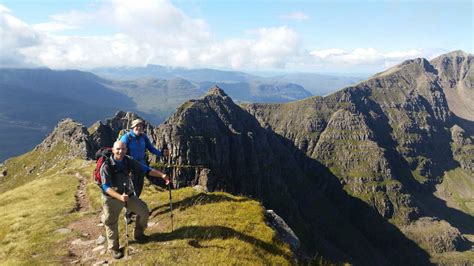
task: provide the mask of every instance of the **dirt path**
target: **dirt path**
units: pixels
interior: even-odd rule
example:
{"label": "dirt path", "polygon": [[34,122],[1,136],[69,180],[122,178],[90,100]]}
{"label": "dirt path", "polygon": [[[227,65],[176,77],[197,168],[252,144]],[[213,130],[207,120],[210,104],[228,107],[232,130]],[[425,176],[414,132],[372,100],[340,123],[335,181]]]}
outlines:
{"label": "dirt path", "polygon": [[[94,209],[90,203],[88,198],[86,189],[90,179],[77,173],[76,174],[79,184],[75,193],[76,206],[71,210],[70,214],[79,214],[80,218],[71,223],[67,226],[66,230],[69,231],[68,236],[60,247],[68,251],[66,256],[62,259],[62,264],[93,265],[99,265],[110,264],[119,261],[112,258],[107,251],[107,245],[105,237],[105,229],[100,221],[101,209]],[[159,223],[159,221],[150,217],[150,221],[148,225],[148,230],[152,232],[170,230],[163,227],[165,223]],[[120,259],[121,262],[133,259],[133,255],[140,252],[139,248],[135,245],[129,245],[129,257]],[[121,215],[119,222],[119,227],[123,228],[123,216]],[[133,224],[129,225],[130,235],[131,235]],[[123,242],[122,233],[120,237],[121,245]]]}
{"label": "dirt path", "polygon": [[79,184],[76,190],[75,196],[76,204],[71,213],[73,212],[88,211],[91,207],[91,206],[86,194],[87,182],[87,177],[82,176],[80,173],[76,173],[75,175],[78,179],[79,180]]}
{"label": "dirt path", "polygon": [[88,178],[78,173],[76,173],[79,183],[76,190],[75,195],[76,204],[70,213],[78,213],[81,217],[67,226],[70,231],[69,235],[63,244],[62,248],[66,249],[68,252],[67,256],[63,259],[63,264],[107,264],[110,260],[106,253],[106,243],[103,226],[100,222],[100,210],[94,210],[91,205],[87,195],[87,190]]}

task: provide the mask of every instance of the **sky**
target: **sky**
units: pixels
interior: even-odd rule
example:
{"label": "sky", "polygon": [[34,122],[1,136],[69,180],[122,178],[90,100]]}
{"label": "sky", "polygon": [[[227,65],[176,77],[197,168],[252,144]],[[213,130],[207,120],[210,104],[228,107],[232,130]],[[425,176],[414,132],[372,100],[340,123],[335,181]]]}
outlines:
{"label": "sky", "polygon": [[369,73],[380,72],[405,60],[420,57],[431,59],[442,54],[456,50],[474,53],[474,5],[472,0],[377,1],[355,0],[284,0],[280,1],[258,0],[174,0],[112,0],[108,1],[88,0],[0,0],[0,65],[4,67],[47,67],[53,69],[74,69],[87,70],[99,67],[138,67],[154,64],[176,67],[197,68],[211,68],[227,70],[254,71],[340,73]]}

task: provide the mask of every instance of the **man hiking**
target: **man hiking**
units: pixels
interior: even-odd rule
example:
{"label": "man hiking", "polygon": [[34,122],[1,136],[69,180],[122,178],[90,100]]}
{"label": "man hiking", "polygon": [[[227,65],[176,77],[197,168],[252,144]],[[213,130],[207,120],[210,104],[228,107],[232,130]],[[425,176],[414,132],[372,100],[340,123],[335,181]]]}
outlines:
{"label": "man hiking", "polygon": [[160,171],[149,166],[146,160],[146,150],[148,150],[152,153],[158,156],[167,156],[167,150],[164,150],[163,153],[154,147],[148,137],[144,132],[144,121],[140,119],[136,119],[132,121],[131,130],[122,136],[120,137],[120,141],[126,145],[128,149],[128,154],[142,165],[143,173],[142,175],[136,177],[133,181],[133,183],[137,197],[141,195],[144,183],[144,176],[146,176],[150,182],[156,185],[161,184],[157,177],[163,178],[167,185],[170,181],[168,176]]}
{"label": "man hiking", "polygon": [[121,210],[125,207],[136,214],[136,218],[134,234],[135,240],[139,242],[145,241],[147,237],[144,232],[147,226],[149,215],[149,210],[147,204],[135,196],[131,180],[131,175],[138,176],[142,174],[142,165],[126,154],[127,150],[126,145],[120,141],[116,141],[113,146],[112,151],[112,155],[106,159],[100,169],[102,187],[103,219],[105,227],[108,244],[108,248],[111,252],[114,259],[119,259],[123,257],[123,252],[119,247],[119,238],[118,221]]}

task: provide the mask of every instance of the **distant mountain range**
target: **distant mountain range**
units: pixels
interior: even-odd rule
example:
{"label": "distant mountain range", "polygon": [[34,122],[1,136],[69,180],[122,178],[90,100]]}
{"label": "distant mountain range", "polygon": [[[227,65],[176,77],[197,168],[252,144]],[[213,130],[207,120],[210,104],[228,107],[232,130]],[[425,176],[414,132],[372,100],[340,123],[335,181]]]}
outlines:
{"label": "distant mountain range", "polygon": [[272,84],[276,83],[280,84],[289,83],[300,85],[305,90],[316,96],[321,96],[355,83],[362,80],[367,77],[355,77],[339,75],[329,75],[313,73],[292,73],[267,77],[258,76],[236,71],[226,71],[210,69],[192,69],[169,67],[154,65],[149,65],[145,67],[127,67],[105,68],[96,68],[91,71],[97,75],[116,80],[125,80],[146,78],[161,79],[168,79],[179,78],[198,83],[218,83],[236,100],[241,99],[234,96],[232,91],[222,84],[228,84],[228,87],[241,86],[235,84],[254,83],[262,84],[267,83]]}
{"label": "distant mountain range", "polygon": [[[223,90],[215,85],[202,97],[183,102],[166,121],[155,127],[146,122],[147,133],[158,148],[166,145],[170,148],[169,171],[175,185],[179,188],[192,186],[205,191],[221,191],[253,198],[282,217],[302,245],[294,254],[297,263],[333,264],[374,265],[472,265],[474,261],[474,120],[470,105],[474,91],[474,56],[460,51],[455,51],[429,61],[423,58],[411,59],[358,83],[323,97],[316,96],[285,103],[237,103]],[[0,193],[15,187],[17,194],[27,194],[31,180],[42,181],[44,170],[55,169],[58,180],[81,170],[88,163],[79,159],[90,159],[98,148],[112,145],[118,131],[126,127],[138,115],[119,111],[114,117],[87,128],[69,119],[62,121],[48,137],[30,153],[7,161],[0,168]],[[196,88],[193,82],[175,78],[167,81],[151,79],[159,87],[181,87],[184,91]],[[206,236],[222,232],[222,227],[215,227],[218,217],[207,224]],[[195,239],[201,234],[191,230],[179,235]],[[203,202],[195,200],[181,204],[195,207]],[[150,244],[162,241],[166,233],[160,233]],[[252,216],[234,223],[247,226]],[[189,250],[195,251],[205,245],[189,245]],[[63,165],[77,165],[77,170],[70,168],[65,171]],[[122,90],[109,81],[105,86]],[[51,193],[51,198],[59,198],[63,193]],[[151,158],[157,167],[163,166],[155,158]],[[249,239],[239,235],[238,240]],[[72,192],[67,200],[73,201]],[[32,200],[27,197],[19,201]]]}
{"label": "distant mountain range", "polygon": [[143,68],[114,68],[93,70],[101,76],[92,73],[74,70],[58,71],[47,69],[18,69],[4,68],[0,69],[0,91],[2,95],[0,103],[0,136],[7,135],[11,132],[16,132],[23,137],[11,139],[0,138],[0,162],[9,157],[20,154],[30,149],[41,140],[48,131],[63,117],[72,117],[87,125],[112,115],[119,110],[129,110],[137,113],[154,123],[160,123],[170,115],[184,101],[203,96],[208,88],[216,84],[222,87],[238,102],[286,102],[306,98],[312,95],[300,85],[286,81],[282,77],[278,80],[266,79],[240,72],[208,69],[195,69],[169,68],[153,65]]}

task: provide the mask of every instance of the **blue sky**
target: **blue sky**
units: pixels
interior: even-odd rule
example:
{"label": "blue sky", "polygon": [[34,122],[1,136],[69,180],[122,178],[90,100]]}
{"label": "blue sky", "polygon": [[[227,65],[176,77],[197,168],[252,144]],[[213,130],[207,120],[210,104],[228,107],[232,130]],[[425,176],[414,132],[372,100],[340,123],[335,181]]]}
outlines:
{"label": "blue sky", "polygon": [[378,72],[409,58],[422,57],[430,59],[443,53],[461,49],[469,53],[474,53],[473,21],[474,13],[472,1],[292,1],[222,1],[186,0],[168,1],[162,0],[120,1],[52,1],[0,0],[1,49],[0,59],[3,66],[45,66],[56,69],[72,68],[83,69],[106,66],[142,66],[149,64],[190,67],[203,67],[249,71],[369,73]]}

